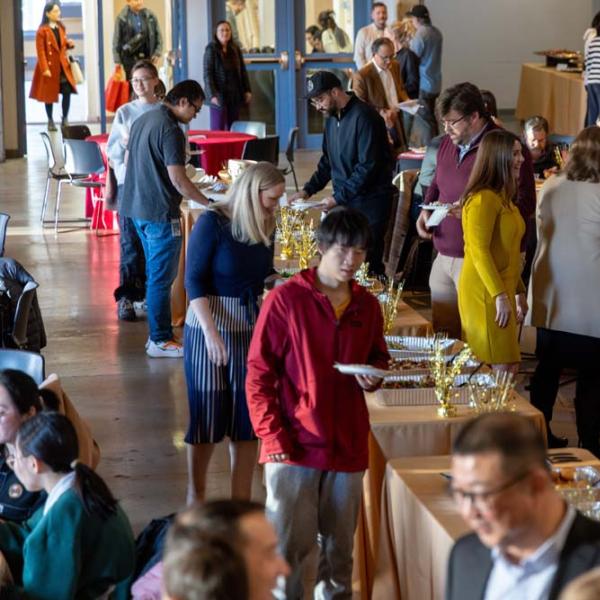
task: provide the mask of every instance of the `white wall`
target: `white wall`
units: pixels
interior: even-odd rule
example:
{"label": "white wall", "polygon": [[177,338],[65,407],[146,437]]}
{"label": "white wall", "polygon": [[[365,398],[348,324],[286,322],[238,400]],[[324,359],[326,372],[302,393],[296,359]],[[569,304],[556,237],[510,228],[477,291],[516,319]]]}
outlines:
{"label": "white wall", "polygon": [[444,37],[443,60],[443,87],[468,80],[482,88],[491,90],[496,96],[499,108],[515,108],[520,76],[520,67],[523,62],[540,62],[544,59],[533,54],[537,50],[553,48],[566,48],[574,50],[583,50],[582,36],[598,7],[598,0],[426,0],[434,23],[442,32]]}
{"label": "white wall", "polygon": [[[187,27],[188,57],[188,78],[196,80],[204,87],[203,78],[203,61],[204,51],[212,35],[212,31],[209,31],[208,20],[208,11],[207,0],[187,0],[186,5]],[[199,115],[194,119],[190,125],[190,129],[209,129],[209,112],[208,103],[206,102]]]}

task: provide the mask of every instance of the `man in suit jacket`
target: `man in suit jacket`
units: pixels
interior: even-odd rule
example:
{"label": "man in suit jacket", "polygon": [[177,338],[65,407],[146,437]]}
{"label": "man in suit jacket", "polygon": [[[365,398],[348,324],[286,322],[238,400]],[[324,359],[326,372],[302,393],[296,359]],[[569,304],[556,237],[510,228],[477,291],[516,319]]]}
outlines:
{"label": "man in suit jacket", "polygon": [[399,115],[398,103],[409,99],[404,87],[400,67],[395,58],[395,49],[392,41],[388,38],[378,38],[372,44],[373,59],[354,75],[353,90],[360,99],[374,107],[384,119],[393,145],[398,152],[406,149],[406,140],[401,119]]}
{"label": "man in suit jacket", "polygon": [[481,416],[468,423],[459,434],[454,444],[452,463],[452,492],[462,516],[475,532],[457,540],[450,557],[446,593],[446,600],[555,600],[564,586],[574,578],[600,563],[600,524],[583,516],[565,502],[555,488],[547,465],[544,439],[530,420],[518,415],[495,413]]}

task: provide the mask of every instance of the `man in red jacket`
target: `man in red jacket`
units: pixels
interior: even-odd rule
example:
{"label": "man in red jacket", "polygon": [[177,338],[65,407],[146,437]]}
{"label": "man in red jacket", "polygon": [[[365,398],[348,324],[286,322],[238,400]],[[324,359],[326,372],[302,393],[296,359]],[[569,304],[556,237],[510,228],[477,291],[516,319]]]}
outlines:
{"label": "man in red jacket", "polygon": [[[472,171],[480,142],[487,132],[498,128],[487,115],[480,90],[472,83],[461,83],[445,90],[438,100],[437,107],[446,134],[442,139],[437,154],[436,170],[425,200],[426,204],[432,203],[457,204],[461,199]],[[461,338],[461,323],[458,309],[457,288],[464,255],[463,231],[459,213],[451,213],[432,231],[425,225],[432,211],[423,209],[416,223],[418,234],[425,239],[433,239],[433,244],[438,253],[433,264],[430,277],[433,327],[435,331],[444,331],[454,338]],[[531,155],[527,149],[523,148],[524,161],[520,171],[517,198],[514,199],[526,223],[535,210],[535,187]],[[525,251],[525,237],[521,249]]]}
{"label": "man in red jacket", "polygon": [[246,392],[250,415],[255,431],[261,442],[260,462],[264,463],[267,492],[267,510],[277,530],[282,552],[293,571],[287,582],[285,597],[289,600],[301,600],[303,596],[303,565],[318,539],[320,555],[315,597],[350,598],[353,540],[361,497],[363,471],[367,468],[369,420],[363,390],[374,390],[381,381],[372,377],[343,375],[333,368],[334,363],[356,363],[385,368],[389,358],[383,334],[383,318],[377,299],[354,281],[353,276],[365,258],[369,240],[369,225],[365,217],[356,210],[340,207],[331,211],[320,226],[317,237],[322,258],[318,268],[303,271],[269,293],[260,312],[249,350]]}

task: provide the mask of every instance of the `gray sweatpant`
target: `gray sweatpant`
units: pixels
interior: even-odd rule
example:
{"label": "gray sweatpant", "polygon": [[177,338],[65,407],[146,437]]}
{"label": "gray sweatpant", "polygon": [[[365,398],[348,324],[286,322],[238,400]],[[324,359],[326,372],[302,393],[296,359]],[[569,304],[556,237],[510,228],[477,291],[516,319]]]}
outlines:
{"label": "gray sweatpant", "polygon": [[324,471],[312,468],[275,463],[265,463],[265,475],[267,494],[266,506],[268,517],[276,528],[282,553],[292,569],[287,581],[285,596],[275,594],[277,598],[292,600],[304,600],[303,584],[305,562],[317,542],[319,546],[319,559],[314,596],[315,600],[350,599],[352,595],[353,540],[357,522],[361,498],[363,472],[344,472]]}

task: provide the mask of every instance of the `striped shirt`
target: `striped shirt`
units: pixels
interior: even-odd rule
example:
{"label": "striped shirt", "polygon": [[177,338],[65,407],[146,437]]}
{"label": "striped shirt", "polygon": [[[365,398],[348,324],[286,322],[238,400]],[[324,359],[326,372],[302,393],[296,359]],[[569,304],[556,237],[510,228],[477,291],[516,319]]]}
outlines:
{"label": "striped shirt", "polygon": [[600,36],[595,36],[586,47],[585,56],[585,74],[586,84],[600,84]]}

